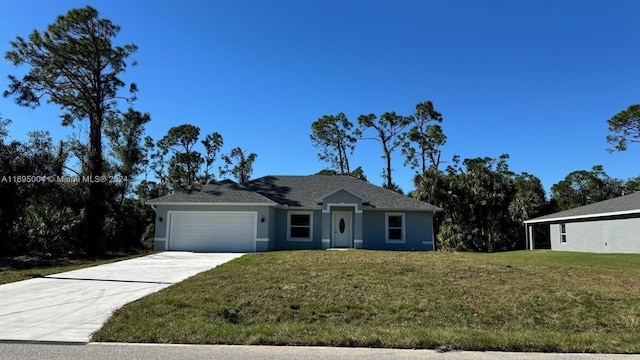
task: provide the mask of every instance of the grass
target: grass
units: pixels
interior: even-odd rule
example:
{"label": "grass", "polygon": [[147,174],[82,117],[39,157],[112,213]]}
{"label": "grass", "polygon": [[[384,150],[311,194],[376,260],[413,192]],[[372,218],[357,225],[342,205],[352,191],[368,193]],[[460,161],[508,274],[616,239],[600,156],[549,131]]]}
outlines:
{"label": "grass", "polygon": [[59,258],[33,257],[26,256],[16,257],[0,257],[0,284],[3,284],[35,278],[68,271],[124,260],[148,254],[142,253],[140,254],[111,254],[98,259],[81,259]]}
{"label": "grass", "polygon": [[454,349],[483,350],[638,353],[640,347],[640,255],[622,255],[529,251],[491,254],[365,251],[291,251],[247,255],[119,309],[93,337],[93,341],[226,344],[319,345],[412,348],[430,348],[445,346]]}

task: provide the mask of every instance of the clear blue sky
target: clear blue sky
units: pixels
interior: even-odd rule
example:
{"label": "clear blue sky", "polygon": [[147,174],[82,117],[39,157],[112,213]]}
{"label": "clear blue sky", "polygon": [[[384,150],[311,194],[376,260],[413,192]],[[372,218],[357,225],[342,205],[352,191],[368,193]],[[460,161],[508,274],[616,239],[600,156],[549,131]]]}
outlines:
{"label": "clear blue sky", "polygon": [[[442,159],[448,161],[457,154],[464,158],[509,155],[511,170],[538,175],[547,189],[571,172],[601,164],[609,175],[624,179],[640,175],[640,145],[632,146],[625,153],[606,153],[607,119],[640,100],[640,1],[543,0],[391,1],[296,0],[280,1],[42,1],[0,1],[0,50],[3,54],[17,35],[26,36],[34,29],[42,29],[67,10],[89,4],[122,28],[116,44],[135,43],[140,47],[135,57],[140,65],[128,70],[124,80],[137,82],[140,96],[134,108],[152,115],[146,132],[158,141],[172,126],[189,123],[199,126],[203,134],[218,131],[224,136],[224,153],[237,146],[258,154],[253,177],[271,174],[312,174],[325,167],[309,139],[310,124],[323,115],[344,112],[354,124],[360,114],[394,112],[409,115],[419,101],[431,100],[444,117],[443,127],[448,139]],[[61,127],[57,108],[51,105],[32,110],[18,107],[10,99],[0,98],[0,114],[13,120],[10,136],[21,141],[29,130],[49,130],[57,139],[77,130]],[[360,141],[351,160],[352,167],[362,166],[370,181],[381,185],[384,164],[378,142]],[[399,152],[393,156],[394,179],[405,191],[412,190],[413,170],[403,167],[404,160]],[[0,90],[7,89],[6,75],[22,73],[4,59],[0,63]]]}

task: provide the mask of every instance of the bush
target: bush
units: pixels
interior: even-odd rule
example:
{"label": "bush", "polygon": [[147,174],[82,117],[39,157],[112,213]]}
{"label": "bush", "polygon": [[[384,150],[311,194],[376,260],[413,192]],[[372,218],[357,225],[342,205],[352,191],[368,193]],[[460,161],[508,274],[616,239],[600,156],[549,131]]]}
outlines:
{"label": "bush", "polygon": [[76,241],[81,222],[81,216],[68,207],[60,209],[52,207],[48,205],[40,204],[42,205],[31,205],[24,209],[24,213],[19,222],[15,225],[16,234],[24,237],[24,243],[29,251],[43,254],[60,255],[77,249],[78,245]]}

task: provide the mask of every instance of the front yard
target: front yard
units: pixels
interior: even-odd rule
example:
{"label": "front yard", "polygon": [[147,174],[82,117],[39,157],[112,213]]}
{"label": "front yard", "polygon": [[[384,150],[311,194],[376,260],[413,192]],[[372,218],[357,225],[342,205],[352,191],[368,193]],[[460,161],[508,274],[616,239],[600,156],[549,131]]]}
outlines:
{"label": "front yard", "polygon": [[142,253],[138,254],[116,254],[106,255],[99,259],[90,259],[52,258],[33,256],[7,257],[0,257],[0,284],[15,282],[49,275],[114,262],[140,256],[146,255],[148,253]]}
{"label": "front yard", "polygon": [[247,255],[128,305],[118,311],[93,337],[93,341],[152,342],[166,343],[316,345],[427,348],[446,346],[454,349],[535,351],[640,352],[640,255],[612,255],[533,251],[490,254],[358,251],[289,251]]}

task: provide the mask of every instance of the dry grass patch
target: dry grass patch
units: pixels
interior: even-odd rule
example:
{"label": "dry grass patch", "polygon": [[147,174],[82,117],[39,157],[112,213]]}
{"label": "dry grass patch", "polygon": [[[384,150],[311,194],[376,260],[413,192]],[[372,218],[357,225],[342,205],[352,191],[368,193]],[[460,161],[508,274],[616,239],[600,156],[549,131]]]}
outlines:
{"label": "dry grass patch", "polygon": [[292,251],[247,255],[120,309],[94,336],[95,341],[360,346],[428,348],[444,345],[457,349],[616,352],[640,352],[640,255],[606,255],[531,251],[494,254],[362,251]]}

